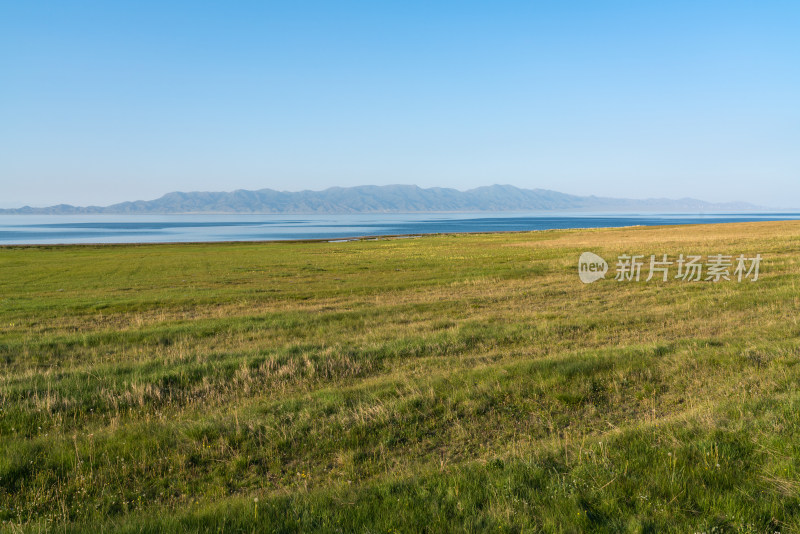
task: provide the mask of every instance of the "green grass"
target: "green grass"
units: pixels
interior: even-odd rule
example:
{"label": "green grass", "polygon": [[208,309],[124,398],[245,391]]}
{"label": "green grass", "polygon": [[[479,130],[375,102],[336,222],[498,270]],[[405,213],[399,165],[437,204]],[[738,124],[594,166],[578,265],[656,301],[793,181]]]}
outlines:
{"label": "green grass", "polygon": [[[800,297],[796,288],[800,264],[800,222],[443,236],[336,243],[290,243],[13,247],[0,248],[0,525],[8,531],[109,532],[485,532],[800,532]],[[610,279],[584,286],[577,278],[577,257],[587,249],[613,260],[618,254],[763,254],[761,278],[757,283],[616,282]]]}

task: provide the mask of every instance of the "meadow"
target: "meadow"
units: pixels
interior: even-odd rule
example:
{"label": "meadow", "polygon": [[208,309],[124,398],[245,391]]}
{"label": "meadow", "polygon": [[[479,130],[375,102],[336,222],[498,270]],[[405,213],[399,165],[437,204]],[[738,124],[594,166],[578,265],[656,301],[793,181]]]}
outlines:
{"label": "meadow", "polygon": [[[648,532],[800,532],[800,278],[800,221],[436,236],[339,242],[246,243],[0,247],[0,529],[11,532]],[[615,282],[613,260],[621,254],[763,255],[759,280]],[[578,280],[577,259],[583,251],[596,252],[611,263],[607,279],[586,285]]]}

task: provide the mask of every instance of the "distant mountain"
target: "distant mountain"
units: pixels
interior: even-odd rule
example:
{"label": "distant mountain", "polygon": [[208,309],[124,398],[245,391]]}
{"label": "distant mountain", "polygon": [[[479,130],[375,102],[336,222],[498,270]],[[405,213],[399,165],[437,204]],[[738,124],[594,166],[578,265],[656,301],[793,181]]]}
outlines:
{"label": "distant mountain", "polygon": [[748,203],[711,203],[691,198],[673,199],[658,198],[642,200],[576,196],[543,189],[523,189],[508,185],[492,185],[464,191],[447,188],[422,188],[412,185],[389,185],[385,186],[334,187],[321,191],[288,192],[265,189],[255,191],[241,190],[230,192],[173,192],[154,200],[126,202],[104,207],[95,206],[79,207],[63,204],[41,208],[1,209],[0,214],[152,214],[203,213],[246,213],[299,214],[441,212],[503,211],[549,211],[564,210],[587,211],[667,211],[671,212],[750,211],[764,209]]}

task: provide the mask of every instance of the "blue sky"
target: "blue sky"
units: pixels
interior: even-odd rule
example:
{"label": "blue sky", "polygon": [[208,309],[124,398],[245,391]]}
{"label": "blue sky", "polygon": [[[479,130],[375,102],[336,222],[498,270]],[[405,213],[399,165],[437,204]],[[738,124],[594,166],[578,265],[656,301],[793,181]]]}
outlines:
{"label": "blue sky", "polygon": [[287,2],[146,2],[3,2],[0,6],[0,205],[99,204],[157,197],[172,190],[321,189],[336,185],[407,183],[464,189],[498,182],[574,193],[638,198],[691,196],[713,201],[746,200],[766,205],[800,207],[800,2],[677,1],[495,2],[297,1]]}

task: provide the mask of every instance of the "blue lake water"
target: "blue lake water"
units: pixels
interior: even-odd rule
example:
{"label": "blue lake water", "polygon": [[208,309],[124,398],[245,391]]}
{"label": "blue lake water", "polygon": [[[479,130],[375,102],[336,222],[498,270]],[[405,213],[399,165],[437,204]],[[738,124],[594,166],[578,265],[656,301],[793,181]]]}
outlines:
{"label": "blue lake water", "polygon": [[283,215],[84,215],[64,216],[0,215],[0,245],[30,244],[199,242],[322,239],[332,240],[379,235],[412,235],[436,233],[519,231],[552,229],[666,225],[800,219],[800,213],[661,214],[555,213],[484,213],[419,214]]}

